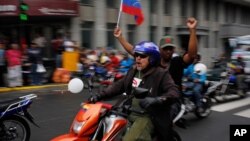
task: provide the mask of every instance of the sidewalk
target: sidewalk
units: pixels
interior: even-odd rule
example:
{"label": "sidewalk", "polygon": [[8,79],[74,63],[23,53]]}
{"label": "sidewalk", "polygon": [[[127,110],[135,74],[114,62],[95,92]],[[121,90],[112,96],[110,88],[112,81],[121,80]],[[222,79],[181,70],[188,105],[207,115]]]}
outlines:
{"label": "sidewalk", "polygon": [[14,87],[13,88],[5,87],[2,88],[1,86],[0,90],[0,94],[6,92],[16,91],[27,90],[31,90],[45,88],[49,88],[63,86],[67,86],[67,84],[59,83],[54,83],[52,84],[48,84],[33,86],[28,86]]}

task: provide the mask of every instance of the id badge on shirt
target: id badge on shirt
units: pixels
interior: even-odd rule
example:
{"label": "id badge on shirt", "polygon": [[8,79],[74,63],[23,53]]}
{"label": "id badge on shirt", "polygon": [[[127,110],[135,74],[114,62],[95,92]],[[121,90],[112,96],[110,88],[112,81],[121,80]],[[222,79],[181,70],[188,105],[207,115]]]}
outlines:
{"label": "id badge on shirt", "polygon": [[142,80],[143,79],[141,79],[134,77],[132,85],[134,87],[138,87],[140,84]]}

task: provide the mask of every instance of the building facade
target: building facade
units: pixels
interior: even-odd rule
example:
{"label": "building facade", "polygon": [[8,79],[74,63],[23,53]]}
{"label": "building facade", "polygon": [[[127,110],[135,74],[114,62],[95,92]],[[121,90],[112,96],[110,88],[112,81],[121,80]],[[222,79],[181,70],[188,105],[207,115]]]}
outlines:
{"label": "building facade", "polygon": [[[229,55],[232,49],[228,46],[228,38],[233,37],[250,34],[250,2],[246,0],[140,0],[145,18],[143,24],[139,26],[135,25],[134,17],[123,13],[119,25],[123,32],[123,36],[133,44],[143,40],[149,40],[157,43],[163,35],[169,35],[173,36],[178,47],[185,50],[188,46],[189,32],[186,26],[186,19],[191,16],[196,18],[198,22],[197,32],[199,44],[199,53],[201,53],[203,62],[207,64],[212,61],[210,57],[215,57],[223,53]],[[113,36],[113,30],[117,24],[118,13],[119,13],[120,0],[80,0],[80,17],[77,18],[74,26],[81,25],[73,30],[72,30],[76,38],[79,34],[81,45],[88,48],[103,47],[103,46],[113,48],[120,49],[122,48]]]}
{"label": "building facade", "polygon": [[[215,57],[225,52],[229,57],[232,48],[229,47],[228,38],[250,34],[250,0],[140,0],[145,19],[142,25],[137,26],[133,16],[122,13],[119,25],[123,32],[123,36],[132,44],[145,40],[149,40],[158,43],[160,39],[163,35],[169,35],[173,36],[178,47],[177,51],[179,51],[187,49],[189,36],[189,32],[186,26],[186,19],[189,17],[195,17],[198,21],[197,33],[199,44],[199,52],[202,56],[203,62],[209,65],[212,60],[211,57]],[[12,38],[18,35],[18,38],[25,37],[28,43],[30,43],[36,32],[42,32],[48,40],[53,39],[58,32],[64,33],[67,32],[71,33],[71,38],[79,43],[81,47],[91,48],[102,47],[107,47],[115,49],[122,49],[121,45],[117,42],[113,35],[113,31],[117,24],[120,4],[120,0],[0,0],[0,36],[6,34]],[[18,2],[23,1],[29,5],[30,9],[28,13],[29,17],[29,21],[22,24],[18,18]],[[47,57],[53,56],[49,42],[47,48]]]}

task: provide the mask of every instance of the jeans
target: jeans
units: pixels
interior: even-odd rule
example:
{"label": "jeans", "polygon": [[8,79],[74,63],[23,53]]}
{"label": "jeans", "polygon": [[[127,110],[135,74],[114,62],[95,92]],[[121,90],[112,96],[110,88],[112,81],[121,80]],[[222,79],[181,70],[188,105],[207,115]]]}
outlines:
{"label": "jeans", "polygon": [[62,66],[62,55],[60,54],[56,54],[56,68],[61,68]]}
{"label": "jeans", "polygon": [[37,68],[37,64],[32,64],[31,69],[31,81],[32,79],[31,83],[34,85],[38,85],[42,84],[42,73],[38,73],[36,70]]}
{"label": "jeans", "polygon": [[185,87],[192,88],[192,91],[194,98],[195,103],[197,107],[201,107],[202,103],[201,104],[202,92],[203,84],[201,83],[187,82],[185,85],[187,86]]}

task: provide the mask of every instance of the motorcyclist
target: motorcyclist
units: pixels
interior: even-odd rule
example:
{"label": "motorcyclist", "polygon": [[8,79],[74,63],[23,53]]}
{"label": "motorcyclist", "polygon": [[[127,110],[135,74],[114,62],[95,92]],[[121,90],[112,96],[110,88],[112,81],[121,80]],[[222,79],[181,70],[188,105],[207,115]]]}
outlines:
{"label": "motorcyclist", "polygon": [[106,89],[101,92],[101,94],[92,96],[89,99],[90,102],[95,102],[101,100],[101,99],[110,97],[124,93],[131,94],[133,87],[139,87],[146,88],[150,90],[150,92],[146,98],[141,99],[133,98],[131,102],[131,106],[137,109],[142,109],[147,111],[147,114],[139,115],[135,113],[131,113],[128,118],[132,124],[130,128],[123,137],[123,141],[136,141],[134,140],[152,141],[152,134],[157,132],[157,137],[162,141],[166,140],[171,141],[173,137],[171,133],[172,133],[172,121],[170,117],[170,110],[171,106],[179,96],[179,92],[177,87],[174,82],[170,76],[168,71],[162,68],[158,65],[160,61],[160,55],[159,48],[154,43],[145,41],[135,45],[133,52],[135,59],[135,64],[127,73],[124,77]]}
{"label": "motorcyclist", "polygon": [[199,62],[200,64],[201,57],[202,56],[198,54],[195,59],[193,63],[188,68],[184,70],[184,77],[185,77],[189,80],[183,84],[185,87],[190,88],[192,89],[192,93],[195,99],[195,102],[198,112],[202,112],[203,109],[202,108],[201,102],[203,86],[205,85],[206,77],[206,72],[201,72],[203,71],[199,68],[195,68],[195,64],[196,66]]}
{"label": "motorcyclist", "polygon": [[238,56],[236,62],[234,63],[235,67],[233,68],[232,68],[234,72],[234,73],[236,76],[237,90],[237,94],[240,96],[244,96],[244,90],[246,86],[245,86],[246,84],[244,82],[245,74],[244,70],[245,66],[245,62],[243,60],[242,56]]}
{"label": "motorcyclist", "polygon": [[[160,66],[165,69],[168,70],[175,83],[178,87],[181,92],[182,88],[182,80],[184,68],[185,68],[192,63],[197,53],[197,38],[196,33],[197,21],[195,18],[191,17],[189,19],[188,17],[186,24],[189,30],[190,34],[187,52],[182,56],[174,56],[174,54],[176,46],[174,42],[174,39],[170,36],[166,36],[162,37],[159,43],[159,45],[161,56],[161,61]],[[129,54],[133,55],[133,46],[123,37],[121,29],[118,26],[114,31],[114,35],[123,47]],[[179,98],[179,102],[174,105],[173,106],[172,118],[176,118],[175,117],[178,113],[180,109],[181,101]],[[183,125],[182,121],[178,120],[177,124],[183,126]]]}
{"label": "motorcyclist", "polygon": [[123,57],[120,63],[120,66],[119,71],[123,73],[127,73],[127,72],[132,65],[133,65],[134,61],[133,59],[128,56],[128,53],[123,53],[123,55],[122,53]]}

